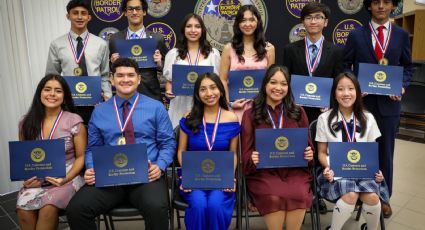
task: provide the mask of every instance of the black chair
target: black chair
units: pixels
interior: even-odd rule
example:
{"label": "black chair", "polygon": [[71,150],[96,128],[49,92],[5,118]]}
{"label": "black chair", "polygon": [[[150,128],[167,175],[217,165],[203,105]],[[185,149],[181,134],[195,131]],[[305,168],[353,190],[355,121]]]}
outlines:
{"label": "black chair", "polygon": [[[318,160],[317,143],[315,140],[317,128],[317,120],[315,120],[310,123],[309,131],[310,129],[310,135],[312,139],[315,150],[315,159],[317,159],[317,166],[315,170],[314,171],[314,176],[313,180],[317,187],[317,175],[319,172],[320,174],[322,169]],[[354,211],[358,211],[357,212],[355,220],[359,221],[361,213],[362,207],[362,203],[359,198],[356,205],[357,209]],[[380,222],[381,230],[385,230],[385,223],[383,213],[381,212],[380,218]],[[361,229],[367,229],[366,223],[362,224]],[[329,212],[333,212],[333,208],[327,211]],[[320,217],[319,219],[319,227],[320,225]],[[335,202],[327,200],[330,202],[333,203]],[[316,194],[318,190],[316,188]]]}
{"label": "black chair", "polygon": [[[177,216],[177,228],[181,230],[181,223],[180,219],[185,217],[179,213],[183,211],[190,206],[185,201],[180,194],[180,189],[178,185],[179,179],[177,175],[177,171],[180,167],[176,153],[171,169],[171,191],[170,195],[171,205],[171,219],[174,220],[174,210]],[[235,204],[236,210],[236,215],[233,215],[233,218],[237,218],[236,226],[237,230],[242,224],[242,215],[240,197],[241,197],[240,192],[240,188],[241,180],[240,182],[241,168],[238,162],[237,169],[237,179],[235,196],[236,196]],[[180,128],[178,125],[174,130],[175,135],[177,144],[178,145],[179,136]],[[238,160],[240,159],[240,155],[238,153]]]}

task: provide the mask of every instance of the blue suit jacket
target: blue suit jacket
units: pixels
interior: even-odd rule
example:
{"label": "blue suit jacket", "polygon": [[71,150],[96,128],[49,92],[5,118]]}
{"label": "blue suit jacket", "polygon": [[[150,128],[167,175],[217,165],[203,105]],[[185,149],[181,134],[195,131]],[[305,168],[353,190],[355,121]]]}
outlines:
{"label": "blue suit jacket", "polygon": [[[344,51],[344,68],[347,70],[353,70],[357,77],[358,71],[359,63],[367,63],[378,64],[378,63],[372,43],[371,32],[368,25],[366,25],[351,32],[348,38]],[[392,31],[391,38],[388,49],[385,54],[385,56],[389,61],[389,65],[400,66],[404,67],[403,78],[403,86],[405,89],[409,85],[413,73],[409,37],[408,33],[396,25],[392,24]],[[365,104],[368,109],[377,106],[382,116],[398,116],[400,113],[400,102],[391,100],[388,96],[369,95],[363,98]]]}

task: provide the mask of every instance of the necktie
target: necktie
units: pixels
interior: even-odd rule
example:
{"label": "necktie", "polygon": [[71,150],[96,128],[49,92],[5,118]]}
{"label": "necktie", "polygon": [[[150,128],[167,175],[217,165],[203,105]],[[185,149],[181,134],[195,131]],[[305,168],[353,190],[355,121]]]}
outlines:
{"label": "necktie", "polygon": [[315,44],[311,44],[313,45],[310,45],[312,52],[311,61],[312,65],[313,65],[316,59],[318,51],[317,46]]}
{"label": "necktie", "polygon": [[[134,144],[135,142],[134,128],[133,126],[132,119],[130,118],[127,125],[124,130],[124,135],[126,142],[126,144]],[[125,121],[127,117],[129,112],[128,105],[129,101],[125,101],[123,107],[122,117],[123,115],[123,121]]]}
{"label": "necktie", "polygon": [[[85,56],[84,53],[80,61],[79,66],[82,70],[82,76],[86,76],[88,75],[87,70],[85,59]],[[77,57],[79,57],[81,53],[82,51],[83,53],[83,42],[81,37],[79,35],[77,38]]]}
{"label": "necktie", "polygon": [[[384,39],[383,29],[386,27],[382,26],[380,26],[376,29],[378,29],[378,39],[375,43],[375,52],[378,62],[381,58],[382,60],[383,55],[382,51],[380,47],[380,44],[382,45],[383,47]],[[377,43],[381,43],[379,44]]]}
{"label": "necktie", "polygon": [[137,39],[140,37],[136,34],[138,33],[132,33],[130,37],[130,39]]}

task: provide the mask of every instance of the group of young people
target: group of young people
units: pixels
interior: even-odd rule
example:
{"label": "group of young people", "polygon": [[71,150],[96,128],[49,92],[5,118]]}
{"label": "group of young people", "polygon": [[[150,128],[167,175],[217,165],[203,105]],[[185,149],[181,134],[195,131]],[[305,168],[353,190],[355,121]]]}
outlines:
{"label": "group of young people", "polygon": [[[20,123],[19,140],[65,139],[67,173],[65,178],[32,178],[25,180],[18,196],[17,212],[21,229],[57,229],[59,210],[65,209],[70,229],[96,229],[95,218],[125,201],[137,208],[145,220],[146,229],[169,229],[168,196],[164,173],[176,154],[183,169],[182,151],[219,151],[228,150],[234,153],[234,171],[239,160],[246,180],[251,206],[263,216],[268,229],[300,229],[306,209],[312,206],[311,180],[318,179],[321,197],[336,203],[330,229],[341,229],[353,211],[358,198],[363,202],[363,213],[369,229],[377,229],[382,206],[389,206],[392,183],[392,165],[395,135],[399,120],[401,96],[363,95],[356,77],[359,62],[378,64],[383,57],[392,65],[404,66],[403,91],[408,86],[412,73],[408,33],[389,22],[389,16],[398,0],[365,0],[364,5],[371,15],[370,24],[351,32],[344,50],[327,41],[322,34],[331,14],[326,4],[311,2],[302,9],[301,20],[307,30],[305,39],[285,46],[283,65],[275,65],[275,47],[266,40],[260,15],[253,5],[242,5],[235,18],[233,29],[234,35],[230,43],[226,44],[221,55],[206,39],[207,30],[201,16],[190,13],[183,20],[177,46],[166,53],[162,36],[144,30],[143,21],[148,6],[146,0],[122,0],[123,11],[128,20],[128,28],[111,36],[109,44],[87,31],[87,24],[91,18],[87,4],[80,0],[71,0],[67,6],[67,17],[71,23],[70,32],[52,42],[49,52],[46,75],[38,84],[31,107]],[[312,120],[317,120],[317,132],[315,140],[309,139],[303,157],[310,167],[322,167],[318,178],[312,178],[309,168],[291,168],[257,169],[260,157],[255,144],[255,129],[307,128]],[[92,150],[95,146],[146,143],[147,149],[149,183],[101,188],[95,187],[96,175],[93,167]],[[189,205],[185,212],[186,229],[229,229],[233,212],[235,188],[220,190],[192,190],[180,186],[180,192]],[[327,146],[329,142],[370,142],[379,141],[380,170],[373,179],[367,180],[335,179],[327,159]],[[333,78],[330,109],[304,108],[295,104],[290,83],[292,74]],[[102,76],[102,90],[105,101],[95,107],[78,108],[80,115],[76,114],[69,87],[61,75],[79,75]],[[266,69],[265,75],[258,95],[253,99],[240,99],[229,102],[228,72],[232,70],[246,70]],[[139,68],[136,62],[119,54],[113,41],[119,39],[142,39],[147,37],[156,38],[157,46],[154,56],[157,68]],[[213,72],[200,75],[195,83],[193,96],[174,96],[172,64],[213,66]],[[160,91],[157,74],[161,70],[166,79],[165,94],[171,101],[168,113],[160,100]],[[173,130],[176,126],[180,127],[178,144],[176,143]],[[111,84],[116,90],[116,96],[111,93]],[[88,131],[82,120],[88,121]],[[390,215],[388,209],[383,209],[384,214]],[[237,151],[241,151],[241,160],[237,156]],[[316,140],[318,148],[313,149]]]}

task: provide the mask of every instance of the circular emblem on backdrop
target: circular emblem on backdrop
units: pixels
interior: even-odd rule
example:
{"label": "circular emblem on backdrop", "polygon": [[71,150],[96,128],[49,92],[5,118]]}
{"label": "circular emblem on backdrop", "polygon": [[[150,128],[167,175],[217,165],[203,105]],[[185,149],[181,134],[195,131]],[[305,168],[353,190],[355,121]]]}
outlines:
{"label": "circular emblem on backdrop", "polygon": [[201,168],[204,173],[210,173],[214,172],[215,168],[215,162],[212,160],[210,159],[206,159],[201,162]]}
{"label": "circular emblem on backdrop", "polygon": [[142,47],[139,45],[133,45],[131,48],[131,53],[135,56],[140,56],[142,53]]}
{"label": "circular emblem on backdrop", "polygon": [[191,83],[195,83],[198,77],[198,74],[196,72],[192,71],[191,73],[190,71],[187,75],[187,80]]}
{"label": "circular emblem on backdrop", "polygon": [[91,0],[91,6],[93,14],[100,20],[106,22],[113,22],[118,20],[123,16],[123,12],[121,12],[121,8],[122,0]]}
{"label": "circular emblem on backdrop", "polygon": [[286,7],[289,13],[295,17],[298,18],[302,17],[301,16],[301,11],[305,5],[311,2],[320,2],[320,0],[286,0]]}
{"label": "circular emblem on backdrop", "polygon": [[121,153],[117,153],[114,157],[113,159],[114,165],[118,167],[118,168],[122,168],[126,166],[128,163],[128,158],[125,154]]}
{"label": "circular emblem on backdrop", "polygon": [[79,93],[84,93],[87,89],[87,85],[83,82],[78,82],[75,86],[76,91]]}
{"label": "circular emblem on backdrop", "polygon": [[164,38],[167,49],[169,50],[175,47],[176,41],[176,35],[172,27],[165,23],[159,22],[155,22],[153,23],[152,23],[147,26],[146,27],[147,30],[152,32],[154,33],[161,34]]}
{"label": "circular emblem on backdrop", "polygon": [[243,83],[245,87],[252,87],[254,84],[254,78],[251,76],[245,76],[243,80]]}
{"label": "circular emblem on backdrop", "polygon": [[[237,12],[241,6],[243,0],[198,0],[194,12],[202,17],[207,29],[207,37],[213,47],[221,51],[226,43],[230,41],[233,36],[233,26],[235,18]],[[268,19],[267,10],[265,5],[264,0],[250,0],[251,3],[256,7],[260,14],[263,23],[264,31],[266,30],[267,26]]]}
{"label": "circular emblem on backdrop", "polygon": [[353,149],[353,150],[348,151],[347,156],[348,161],[354,164],[360,161],[361,156],[359,151]]}
{"label": "circular emblem on backdrop", "polygon": [[348,36],[352,30],[354,30],[360,27],[362,27],[362,24],[358,21],[354,19],[345,19],[337,24],[334,29],[333,34],[333,43],[338,46],[340,47],[344,47],[347,40]]}
{"label": "circular emblem on backdrop", "polygon": [[148,6],[148,14],[153,17],[158,18],[165,16],[170,11],[171,7],[171,0],[147,0]]}
{"label": "circular emblem on backdrop", "polygon": [[314,94],[317,90],[317,85],[313,83],[309,83],[307,84],[306,84],[305,88],[306,92],[310,94]]}
{"label": "circular emblem on backdrop", "polygon": [[109,41],[111,35],[119,31],[117,28],[111,27],[107,27],[103,29],[99,32],[98,36],[107,41]]}
{"label": "circular emblem on backdrop", "polygon": [[403,12],[403,1],[399,1],[397,6],[395,6],[395,9],[391,12],[390,17],[392,18],[402,14]]}
{"label": "circular emblem on backdrop", "polygon": [[45,155],[46,155],[44,150],[40,148],[34,148],[31,152],[31,160],[37,163],[41,162],[45,159]]}
{"label": "circular emblem on backdrop", "polygon": [[374,79],[378,82],[383,82],[385,81],[387,77],[385,72],[381,71],[377,71],[374,75]]}
{"label": "circular emblem on backdrop", "polygon": [[304,39],[304,38],[306,35],[306,30],[303,24],[301,23],[296,25],[290,30],[289,35],[289,40],[291,43],[297,41]]}
{"label": "circular emblem on backdrop", "polygon": [[343,12],[346,14],[354,14],[358,12],[362,9],[363,5],[363,0],[338,0],[338,5],[342,12]]}
{"label": "circular emblem on backdrop", "polygon": [[278,150],[283,151],[287,149],[289,145],[289,142],[287,138],[283,136],[278,137],[275,141],[275,146]]}

